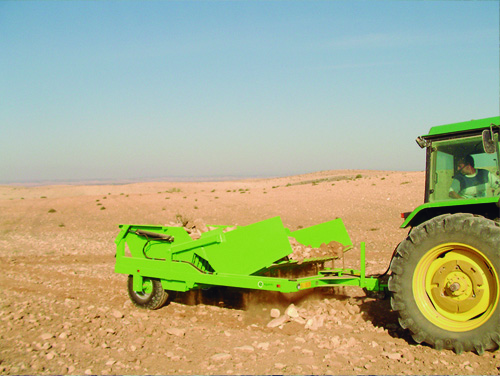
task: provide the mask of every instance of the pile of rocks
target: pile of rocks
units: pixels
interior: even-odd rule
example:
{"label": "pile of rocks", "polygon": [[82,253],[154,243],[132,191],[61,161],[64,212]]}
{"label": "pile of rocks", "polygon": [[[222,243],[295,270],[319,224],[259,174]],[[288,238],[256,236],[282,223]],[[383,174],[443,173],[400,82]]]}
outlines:
{"label": "pile of rocks", "polygon": [[194,241],[200,238],[202,233],[209,231],[209,229],[202,219],[195,219],[195,220],[184,223],[183,226],[186,231],[191,237]]}
{"label": "pile of rocks", "polygon": [[290,256],[291,259],[296,260],[301,263],[306,259],[310,258],[331,257],[335,259],[343,258],[343,254],[348,248],[336,241],[332,241],[328,243],[324,243],[318,248],[314,248],[310,246],[306,246],[300,243],[293,237],[289,237],[289,241],[292,248],[293,252]]}
{"label": "pile of rocks", "polygon": [[289,322],[295,322],[304,325],[305,329],[316,330],[322,327],[324,323],[324,315],[315,315],[311,316],[307,315],[304,311],[300,313],[294,304],[290,304],[286,309],[282,316],[279,309],[275,308],[272,309],[270,314],[273,319],[267,325],[267,327],[272,328],[278,327],[282,329],[284,325]]}
{"label": "pile of rocks", "polygon": [[[210,231],[216,228],[216,227],[207,226],[203,219],[198,218],[193,220],[190,220],[179,217],[177,222],[171,222],[166,226],[175,227],[183,227],[193,240],[200,239],[201,235],[206,232]],[[227,232],[236,229],[236,225],[231,227],[227,227],[223,229],[223,232]]]}

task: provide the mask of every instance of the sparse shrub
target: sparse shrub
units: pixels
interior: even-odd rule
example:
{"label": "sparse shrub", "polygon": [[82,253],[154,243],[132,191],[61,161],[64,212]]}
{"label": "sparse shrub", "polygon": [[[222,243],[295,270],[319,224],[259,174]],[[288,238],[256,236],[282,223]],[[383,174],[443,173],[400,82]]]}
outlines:
{"label": "sparse shrub", "polygon": [[361,176],[363,175],[359,174],[357,175],[356,175],[355,179],[359,179],[363,177]]}
{"label": "sparse shrub", "polygon": [[58,228],[59,227],[62,228],[66,226],[63,224],[59,224]]}
{"label": "sparse shrub", "polygon": [[103,206],[99,209],[101,210],[105,210],[107,209]]}
{"label": "sparse shrub", "polygon": [[56,213],[56,210],[52,208],[50,209],[49,209],[48,213]]}
{"label": "sparse shrub", "polygon": [[39,197],[42,199],[46,199],[48,197],[44,196]]}

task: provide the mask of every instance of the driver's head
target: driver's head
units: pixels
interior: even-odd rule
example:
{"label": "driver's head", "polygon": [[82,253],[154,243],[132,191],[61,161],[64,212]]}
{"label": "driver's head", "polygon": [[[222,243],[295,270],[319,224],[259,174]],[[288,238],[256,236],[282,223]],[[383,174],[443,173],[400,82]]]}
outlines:
{"label": "driver's head", "polygon": [[457,162],[457,171],[463,173],[467,174],[470,173],[469,170],[474,169],[475,164],[474,161],[473,157],[470,155],[466,155],[465,157],[461,157]]}

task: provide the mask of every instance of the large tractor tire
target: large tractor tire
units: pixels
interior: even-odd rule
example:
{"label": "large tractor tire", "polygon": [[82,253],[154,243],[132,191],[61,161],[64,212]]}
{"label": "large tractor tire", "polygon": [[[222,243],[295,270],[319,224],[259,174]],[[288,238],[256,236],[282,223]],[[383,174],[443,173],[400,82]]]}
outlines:
{"label": "large tractor tire", "polygon": [[161,308],[167,301],[169,297],[169,293],[164,290],[159,280],[143,277],[143,291],[137,292],[133,290],[133,276],[129,275],[127,283],[128,291],[129,296],[133,304],[137,307],[145,309],[155,310]]}
{"label": "large tractor tire", "polygon": [[438,349],[451,349],[458,353],[475,350],[480,355],[486,350],[494,350],[500,346],[500,225],[483,217],[460,213],[438,216],[413,228],[406,239],[398,246],[397,252],[391,263],[391,275],[389,282],[392,309],[399,312],[399,320],[402,327],[410,330],[413,338],[418,344],[424,342]]}

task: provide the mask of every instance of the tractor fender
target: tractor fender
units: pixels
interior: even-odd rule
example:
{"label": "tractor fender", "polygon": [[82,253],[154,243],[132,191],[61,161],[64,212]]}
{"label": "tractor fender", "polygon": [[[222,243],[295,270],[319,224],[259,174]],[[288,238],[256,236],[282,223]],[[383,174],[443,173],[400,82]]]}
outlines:
{"label": "tractor fender", "polygon": [[488,197],[490,198],[467,199],[428,203],[422,204],[410,213],[400,227],[402,228],[415,227],[424,222],[442,214],[468,213],[485,217],[492,220],[498,219],[500,216],[499,203],[499,197]]}

